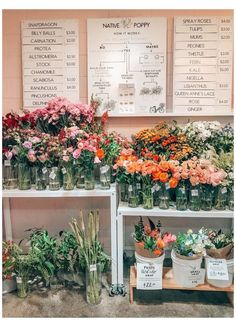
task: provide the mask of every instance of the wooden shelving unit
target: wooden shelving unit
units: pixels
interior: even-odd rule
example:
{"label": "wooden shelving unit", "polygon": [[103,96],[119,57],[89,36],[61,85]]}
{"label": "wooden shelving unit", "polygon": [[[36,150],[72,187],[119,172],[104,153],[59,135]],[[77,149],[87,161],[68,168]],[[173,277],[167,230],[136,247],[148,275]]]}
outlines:
{"label": "wooden shelving unit", "polygon": [[[234,291],[234,284],[230,287],[224,288],[217,288],[206,283],[206,284],[199,285],[195,287],[191,288],[184,288],[183,286],[176,284],[173,278],[172,268],[170,267],[164,267],[163,270],[163,281],[162,283],[163,289],[187,290],[204,291],[213,291],[230,292],[230,293]],[[136,288],[137,283],[135,282],[137,281],[136,268],[135,266],[131,266],[130,269],[130,282],[129,286],[130,290],[129,289],[130,302],[132,305],[133,301],[133,289]]]}

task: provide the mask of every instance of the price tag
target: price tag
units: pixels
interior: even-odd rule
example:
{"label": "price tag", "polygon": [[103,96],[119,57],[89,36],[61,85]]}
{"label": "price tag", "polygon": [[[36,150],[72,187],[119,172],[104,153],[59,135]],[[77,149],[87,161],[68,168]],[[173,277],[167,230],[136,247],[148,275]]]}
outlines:
{"label": "price tag", "polygon": [[225,187],[223,187],[221,191],[222,195],[223,194],[227,193],[227,188]]}
{"label": "price tag", "polygon": [[95,264],[91,265],[90,265],[89,269],[91,273],[92,272],[97,270],[97,265]]}
{"label": "price tag", "polygon": [[132,192],[133,188],[132,190],[132,185],[129,185],[128,190],[130,192]]}
{"label": "price tag", "polygon": [[171,187],[170,186],[169,183],[165,183],[165,186],[167,190]]}
{"label": "price tag", "polygon": [[7,166],[11,166],[11,161],[9,160],[5,160],[4,162],[4,166],[7,167]]}
{"label": "price tag", "polygon": [[204,284],[205,278],[205,269],[192,269],[191,271],[190,269],[187,279],[190,285],[195,286],[196,286],[200,284]]}
{"label": "price tag", "polygon": [[198,190],[191,190],[191,195],[194,196],[198,196],[199,194]]}
{"label": "price tag", "polygon": [[47,168],[45,167],[42,169],[42,173],[45,174],[47,173]]}
{"label": "price tag", "polygon": [[161,189],[160,185],[156,184],[156,191],[159,191]]}
{"label": "price tag", "polygon": [[109,167],[110,166],[106,165],[100,168],[101,175],[102,174],[106,174],[108,172],[109,168]]}
{"label": "price tag", "polygon": [[141,289],[152,290],[162,289],[162,274],[163,266],[160,264],[152,264],[146,263],[148,264],[137,263],[137,289]]}
{"label": "price tag", "polygon": [[67,171],[65,167],[62,168],[62,173],[65,174],[67,173]]}
{"label": "price tag", "polygon": [[225,259],[207,259],[207,277],[208,279],[221,280],[229,280],[228,271],[226,261]]}
{"label": "price tag", "polygon": [[55,172],[53,171],[52,171],[49,176],[49,178],[53,179],[54,180],[56,176]]}
{"label": "price tag", "polygon": [[151,192],[154,193],[156,188],[155,187],[154,185],[151,189]]}

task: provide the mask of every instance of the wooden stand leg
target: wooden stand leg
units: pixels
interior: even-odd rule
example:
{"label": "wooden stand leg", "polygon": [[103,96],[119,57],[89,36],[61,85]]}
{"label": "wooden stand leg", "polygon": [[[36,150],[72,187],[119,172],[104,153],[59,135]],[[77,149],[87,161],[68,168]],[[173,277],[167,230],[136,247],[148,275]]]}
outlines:
{"label": "wooden stand leg", "polygon": [[234,292],[227,292],[227,296],[232,306],[234,307]]}
{"label": "wooden stand leg", "polygon": [[133,304],[133,288],[134,287],[130,286],[130,295],[129,293],[130,299],[130,303]]}

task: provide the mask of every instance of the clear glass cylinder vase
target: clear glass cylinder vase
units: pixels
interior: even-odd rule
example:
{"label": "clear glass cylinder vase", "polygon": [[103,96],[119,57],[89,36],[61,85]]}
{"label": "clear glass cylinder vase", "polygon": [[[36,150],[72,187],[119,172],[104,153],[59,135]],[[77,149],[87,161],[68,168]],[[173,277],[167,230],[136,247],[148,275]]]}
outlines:
{"label": "clear glass cylinder vase", "polygon": [[88,170],[84,172],[84,176],[85,188],[87,190],[91,190],[95,189],[95,183],[94,170]]}
{"label": "clear glass cylinder vase", "polygon": [[228,204],[229,210],[234,211],[234,191],[232,188],[229,193],[229,199]]}
{"label": "clear glass cylinder vase", "polygon": [[78,189],[82,189],[85,188],[84,173],[83,171],[78,171],[77,173],[76,182],[76,186]]}
{"label": "clear glass cylinder vase", "polygon": [[200,188],[197,184],[196,186],[192,186],[190,187],[189,198],[189,209],[192,211],[200,211],[201,207],[201,203]]}
{"label": "clear glass cylinder vase", "polygon": [[75,181],[74,171],[73,166],[66,166],[68,167],[64,167],[61,169],[63,178],[63,189],[66,190],[73,190],[75,185],[74,183]]}
{"label": "clear glass cylinder vase", "polygon": [[31,188],[31,171],[29,165],[26,163],[19,163],[18,166],[18,188],[21,190],[27,190]]}
{"label": "clear glass cylinder vase", "polygon": [[213,202],[212,190],[212,186],[207,184],[203,184],[205,185],[201,185],[201,209],[205,211],[209,211],[212,210]]}
{"label": "clear glass cylinder vase", "polygon": [[169,194],[169,183],[161,183],[161,187],[159,191],[159,208],[162,209],[169,209],[169,201],[170,197]]}
{"label": "clear glass cylinder vase", "polygon": [[120,198],[122,202],[128,202],[128,190],[129,184],[127,183],[121,183],[120,182],[119,187]]}
{"label": "clear glass cylinder vase", "polygon": [[53,191],[61,189],[60,188],[60,171],[58,167],[51,167],[49,171],[49,190]]}
{"label": "clear glass cylinder vase", "polygon": [[111,179],[111,173],[110,166],[106,165],[102,165],[101,167],[100,165],[100,188],[103,189],[110,189]]}
{"label": "clear glass cylinder vase", "polygon": [[137,188],[136,183],[133,183],[128,186],[128,206],[133,208],[138,207],[139,203],[139,199],[138,192]]}
{"label": "clear glass cylinder vase", "polygon": [[21,298],[23,298],[27,297],[29,291],[28,282],[28,278],[24,277],[18,277],[17,275],[16,279],[17,291],[17,296]]}
{"label": "clear glass cylinder vase", "polygon": [[151,186],[146,186],[146,187],[143,192],[143,208],[146,209],[153,209],[153,194]]}
{"label": "clear glass cylinder vase", "polygon": [[46,175],[47,171],[48,170],[40,167],[35,167],[35,189],[38,190],[45,190],[47,187],[47,177]]}
{"label": "clear glass cylinder vase", "polygon": [[11,160],[6,160],[4,161],[3,172],[3,182],[5,189],[17,189],[18,183],[18,168],[16,164],[14,165]]}
{"label": "clear glass cylinder vase", "polygon": [[96,263],[98,264],[93,264],[86,268],[86,297],[87,303],[94,305],[101,303],[101,297],[102,285],[101,281],[102,281],[101,269],[100,264]]}
{"label": "clear glass cylinder vase", "polygon": [[183,211],[187,210],[188,202],[188,196],[186,187],[183,185],[181,185],[176,188],[176,209],[179,211]]}
{"label": "clear glass cylinder vase", "polygon": [[215,194],[214,208],[217,210],[226,210],[228,199],[228,195],[227,188],[224,186],[221,185],[217,186]]}

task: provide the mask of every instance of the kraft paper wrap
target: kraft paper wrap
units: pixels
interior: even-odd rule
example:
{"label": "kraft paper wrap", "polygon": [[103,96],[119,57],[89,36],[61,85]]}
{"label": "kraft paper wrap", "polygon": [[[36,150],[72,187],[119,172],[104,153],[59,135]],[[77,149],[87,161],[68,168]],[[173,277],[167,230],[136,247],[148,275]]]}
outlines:
{"label": "kraft paper wrap", "polygon": [[233,244],[230,244],[220,249],[207,249],[206,251],[208,256],[218,259],[224,259],[228,260],[233,259],[234,255],[234,248]]}
{"label": "kraft paper wrap", "polygon": [[143,257],[151,258],[155,258],[160,257],[163,253],[162,251],[161,255],[157,255],[153,253],[150,253],[149,250],[145,249],[137,243],[135,241],[135,250],[137,253],[139,255]]}

